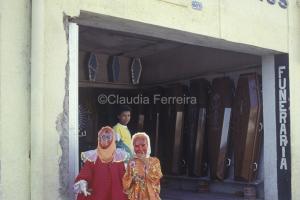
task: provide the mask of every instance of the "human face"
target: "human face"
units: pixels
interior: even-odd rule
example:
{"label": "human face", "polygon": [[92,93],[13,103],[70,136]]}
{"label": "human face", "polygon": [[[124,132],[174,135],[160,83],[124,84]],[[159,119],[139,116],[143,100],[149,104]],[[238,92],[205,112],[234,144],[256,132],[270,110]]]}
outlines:
{"label": "human face", "polygon": [[136,138],[135,138],[133,143],[134,147],[135,154],[139,157],[144,156],[146,155],[148,146],[147,141],[145,137],[138,137]]}
{"label": "human face", "polygon": [[111,144],[113,140],[113,132],[109,130],[105,130],[101,132],[98,137],[99,143],[102,149],[104,149],[108,148]]}
{"label": "human face", "polygon": [[123,125],[127,125],[129,123],[131,116],[131,112],[129,111],[125,111],[123,112],[119,115],[118,116],[119,122]]}

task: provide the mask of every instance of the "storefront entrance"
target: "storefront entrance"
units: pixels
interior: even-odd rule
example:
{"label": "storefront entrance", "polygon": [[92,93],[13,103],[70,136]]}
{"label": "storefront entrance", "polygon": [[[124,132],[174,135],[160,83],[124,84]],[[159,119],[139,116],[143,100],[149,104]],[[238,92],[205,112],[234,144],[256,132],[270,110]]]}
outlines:
{"label": "storefront entrance", "polygon": [[[277,173],[276,162],[277,149],[275,131],[276,127],[275,100],[272,95],[276,92],[272,84],[275,80],[273,56],[260,56],[269,50],[215,41],[210,38],[184,33],[186,37],[181,37],[182,32],[153,27],[153,34],[149,34],[150,26],[130,22],[136,30],[122,29],[118,20],[112,18],[112,23],[88,18],[87,13],[75,21],[79,24],[77,54],[78,63],[73,75],[77,81],[70,89],[78,92],[76,101],[71,104],[73,111],[73,127],[80,127],[79,135],[71,134],[69,158],[74,177],[81,164],[78,154],[96,147],[97,130],[104,125],[113,126],[116,122],[116,110],[118,104],[130,104],[133,110],[131,123],[129,125],[131,132],[144,131],[150,135],[152,144],[152,155],[160,159],[164,175],[162,182],[162,195],[164,199],[172,199],[172,195],[178,191],[202,195],[212,195],[221,193],[232,198],[242,198],[245,194],[245,189],[252,190],[258,198],[268,199],[276,193],[277,177],[268,173]],[[135,72],[132,67],[135,60],[140,61],[141,74],[137,81],[131,74]],[[161,103],[163,97],[181,97],[184,103],[173,102]],[[186,98],[195,96],[197,103],[192,105]],[[160,101],[154,102],[155,96],[160,97]],[[150,103],[142,102],[148,98]]]}

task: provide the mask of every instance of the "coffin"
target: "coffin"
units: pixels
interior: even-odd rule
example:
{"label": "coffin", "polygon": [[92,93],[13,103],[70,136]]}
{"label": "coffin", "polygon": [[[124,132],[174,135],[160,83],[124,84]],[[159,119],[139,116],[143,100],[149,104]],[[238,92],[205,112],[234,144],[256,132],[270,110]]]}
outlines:
{"label": "coffin", "polygon": [[[159,156],[162,162],[163,171],[167,174],[173,174],[178,175],[183,173],[184,163],[182,155],[183,143],[183,135],[184,113],[184,104],[174,104],[163,104],[161,108],[160,126],[159,145]],[[183,97],[186,92],[187,87],[177,84],[179,85],[174,85],[166,88],[163,95],[167,97],[176,97],[180,96]]]}
{"label": "coffin", "polygon": [[188,175],[193,176],[206,176],[208,167],[207,162],[207,149],[206,124],[206,119],[208,103],[208,98],[209,82],[204,79],[199,79],[190,81],[189,94],[191,97],[195,97],[197,100],[197,104],[193,104],[191,103],[187,105],[185,117],[185,127],[184,131],[185,137],[185,141],[184,156],[187,165]]}
{"label": "coffin", "polygon": [[108,67],[107,65],[108,71],[108,78],[110,82],[114,82],[119,80],[120,70],[120,64],[118,56],[110,56],[108,60]]}
{"label": "coffin", "polygon": [[228,170],[230,165],[231,150],[230,139],[230,129],[229,131],[232,103],[234,92],[234,83],[230,78],[226,77],[217,78],[212,81],[211,92],[209,99],[208,124],[207,122],[208,145],[209,163],[210,171],[210,175],[211,179],[215,179],[222,180],[226,178],[228,174]]}
{"label": "coffin", "polygon": [[97,58],[96,54],[92,53],[90,53],[90,56],[88,62],[88,70],[89,80],[91,81],[95,81],[96,79],[96,77],[97,73],[96,75],[98,64]]}
{"label": "coffin", "polygon": [[241,75],[238,81],[236,94],[234,99],[232,129],[233,133],[234,147],[234,175],[236,180],[250,182],[255,180],[257,175],[259,157],[262,135],[262,103],[260,78],[257,74],[253,73]]}
{"label": "coffin", "polygon": [[142,67],[140,58],[134,58],[131,65],[131,74],[132,82],[135,86],[135,84],[139,84],[140,76],[141,78]]}

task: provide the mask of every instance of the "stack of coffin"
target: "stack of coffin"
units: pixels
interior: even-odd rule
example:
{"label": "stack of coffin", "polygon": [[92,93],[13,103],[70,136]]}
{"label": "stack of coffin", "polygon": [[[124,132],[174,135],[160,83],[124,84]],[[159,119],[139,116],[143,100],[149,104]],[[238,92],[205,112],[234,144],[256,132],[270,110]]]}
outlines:
{"label": "stack of coffin", "polygon": [[230,129],[229,131],[232,105],[233,98],[234,92],[234,83],[230,78],[226,77],[217,78],[212,81],[211,92],[209,99],[208,124],[207,122],[208,146],[209,155],[210,177],[213,179],[217,179],[222,180],[226,178],[228,174],[228,170],[230,165],[230,158],[231,146],[229,142],[230,140]]}
{"label": "stack of coffin", "polygon": [[[184,113],[184,104],[176,104],[169,103],[171,104],[165,104],[161,105],[161,117],[159,141],[159,156],[161,160],[162,167],[165,174],[171,174],[178,175],[183,173],[183,159],[182,155],[183,143],[183,135]],[[176,84],[165,88],[163,96],[168,97],[184,97],[185,92],[186,94],[187,87],[180,84]]]}
{"label": "stack of coffin", "polygon": [[260,79],[256,73],[247,74],[241,75],[238,81],[236,93],[234,101],[233,114],[232,128],[234,141],[234,175],[236,180],[250,182],[255,180],[257,175],[259,155],[262,136],[262,105]]}
{"label": "stack of coffin", "polygon": [[199,79],[190,81],[189,96],[194,97],[198,100],[196,104],[190,102],[187,106],[185,116],[185,128],[184,135],[185,133],[184,152],[184,157],[186,161],[187,165],[188,175],[193,176],[206,176],[208,168],[207,161],[208,158],[207,153],[207,140],[205,132],[206,132],[206,119],[208,103],[208,98],[209,82],[204,79]]}

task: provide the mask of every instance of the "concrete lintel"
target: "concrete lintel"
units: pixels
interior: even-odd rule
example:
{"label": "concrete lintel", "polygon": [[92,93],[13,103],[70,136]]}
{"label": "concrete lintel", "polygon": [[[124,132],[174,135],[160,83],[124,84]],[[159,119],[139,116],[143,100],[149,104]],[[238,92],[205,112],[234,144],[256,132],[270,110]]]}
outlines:
{"label": "concrete lintel", "polygon": [[83,11],[81,11],[80,16],[71,20],[79,24],[77,25],[88,26],[103,29],[118,31],[127,33],[131,33],[159,38],[182,43],[194,45],[214,48],[228,50],[256,55],[278,54],[282,52],[280,52],[255,46],[227,41],[223,39],[210,37],[194,33],[178,30],[168,28],[155,25],[120,18]]}

